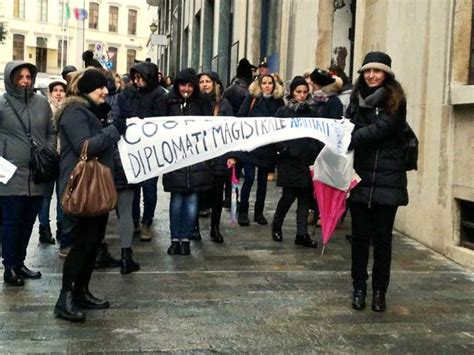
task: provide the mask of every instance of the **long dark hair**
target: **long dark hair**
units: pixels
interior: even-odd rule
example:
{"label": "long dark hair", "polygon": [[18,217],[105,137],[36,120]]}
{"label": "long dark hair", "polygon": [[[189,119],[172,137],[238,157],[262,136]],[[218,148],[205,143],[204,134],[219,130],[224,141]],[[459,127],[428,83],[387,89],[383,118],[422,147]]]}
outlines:
{"label": "long dark hair", "polygon": [[[403,89],[401,85],[395,78],[388,74],[386,74],[386,77],[382,85],[387,91],[387,95],[385,99],[384,108],[387,113],[393,114],[406,105],[406,96]],[[358,105],[359,92],[364,98],[364,93],[370,92],[370,89],[366,83],[364,77],[362,72],[354,85],[350,100],[350,105],[354,111]]]}

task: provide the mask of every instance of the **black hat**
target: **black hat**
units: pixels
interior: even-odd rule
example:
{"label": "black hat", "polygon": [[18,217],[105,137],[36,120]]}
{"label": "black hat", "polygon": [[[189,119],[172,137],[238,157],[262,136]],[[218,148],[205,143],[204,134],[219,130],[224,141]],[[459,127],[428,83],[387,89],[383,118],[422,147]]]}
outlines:
{"label": "black hat", "polygon": [[252,80],[252,70],[250,62],[245,58],[242,58],[239,62],[239,63],[237,67],[237,73],[236,71],[237,76],[246,80],[250,83]]}
{"label": "black hat", "polygon": [[61,73],[61,74],[64,79],[69,73],[77,71],[77,68],[75,66],[71,65],[66,65],[63,69]]}
{"label": "black hat", "polygon": [[49,92],[52,93],[53,90],[55,86],[61,85],[63,87],[64,91],[66,91],[67,85],[62,81],[57,80],[52,82],[48,85]]}
{"label": "black hat", "polygon": [[207,72],[203,72],[198,75],[198,81],[202,75],[206,75],[207,76],[215,83],[216,83],[222,87],[223,87],[223,85],[219,77],[217,72],[213,71],[205,71]]}
{"label": "black hat", "polygon": [[93,59],[94,55],[94,54],[91,50],[87,50],[82,53],[82,57],[83,61],[89,61]]}
{"label": "black hat", "polygon": [[379,69],[385,72],[394,77],[395,75],[391,68],[391,63],[392,61],[389,55],[383,52],[375,52],[377,51],[367,53],[364,59],[362,66],[357,73],[361,73],[368,69]]}
{"label": "black hat", "polygon": [[325,86],[333,83],[335,80],[330,73],[324,70],[316,68],[310,75],[312,82],[320,86]]}
{"label": "black hat", "polygon": [[290,85],[290,89],[289,96],[292,96],[293,91],[299,86],[301,85],[305,85],[309,90],[309,86],[304,77],[300,76],[295,76],[291,82]]}
{"label": "black hat", "polygon": [[83,94],[87,94],[92,92],[98,88],[107,87],[107,80],[104,74],[100,71],[96,69],[91,68],[84,71],[82,76],[78,82],[78,88],[79,92]]}

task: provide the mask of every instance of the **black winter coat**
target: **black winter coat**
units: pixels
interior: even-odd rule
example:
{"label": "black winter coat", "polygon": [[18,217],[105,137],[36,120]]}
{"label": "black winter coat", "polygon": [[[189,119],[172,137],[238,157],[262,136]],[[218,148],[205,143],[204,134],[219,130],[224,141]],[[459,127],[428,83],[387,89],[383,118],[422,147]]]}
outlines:
{"label": "black winter coat", "polygon": [[[321,143],[315,139],[309,138],[301,138],[280,142],[275,144],[275,148],[277,152],[277,164],[278,168],[277,185],[284,187],[310,187],[312,183],[309,166],[313,164],[320,149]],[[315,112],[308,104],[304,103],[295,108],[290,102],[287,106],[281,108],[276,112],[275,117],[315,117]]]}
{"label": "black winter coat", "polygon": [[249,82],[242,78],[236,78],[232,84],[225,90],[223,94],[223,98],[226,98],[230,103],[232,107],[233,113],[237,113],[243,101],[248,94]]}
{"label": "black winter coat", "polygon": [[[230,172],[229,168],[227,166],[227,159],[233,155],[231,154],[225,154],[215,158],[211,162],[214,176],[229,176]],[[233,116],[233,112],[232,107],[228,100],[223,97],[220,102],[218,116]],[[217,103],[213,102],[213,111],[214,113],[214,108]]]}
{"label": "black winter coat", "polygon": [[334,94],[329,96],[327,102],[315,102],[314,107],[313,107],[316,113],[316,117],[332,118],[336,119],[340,119],[344,114],[344,109],[343,105],[341,101],[336,94]]}
{"label": "black winter coat", "polygon": [[134,116],[142,118],[148,117],[165,116],[165,102],[166,92],[158,83],[156,65],[146,62],[142,62],[131,68],[130,73],[139,73],[143,77],[147,84],[144,88],[138,88],[133,86],[125,90],[123,94],[126,98],[130,109]]}
{"label": "black winter coat", "polygon": [[352,138],[349,149],[355,149],[354,160],[354,168],[362,180],[351,192],[350,197],[351,202],[359,203],[369,206],[375,205],[394,206],[408,205],[407,180],[404,158],[404,150],[402,146],[401,135],[406,117],[406,103],[394,114],[390,114],[384,111],[385,100],[381,99],[372,104],[368,104],[375,96],[370,95],[364,99],[359,95],[358,105],[351,104],[347,112],[352,121],[356,126],[352,134]]}

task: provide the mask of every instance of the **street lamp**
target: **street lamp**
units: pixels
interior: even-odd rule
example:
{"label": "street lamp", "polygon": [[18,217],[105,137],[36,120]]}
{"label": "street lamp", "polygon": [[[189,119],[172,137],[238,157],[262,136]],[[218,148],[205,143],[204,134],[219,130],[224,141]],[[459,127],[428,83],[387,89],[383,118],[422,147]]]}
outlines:
{"label": "street lamp", "polygon": [[156,23],[153,22],[149,27],[151,32],[152,32],[153,35],[156,31],[157,31],[158,27]]}

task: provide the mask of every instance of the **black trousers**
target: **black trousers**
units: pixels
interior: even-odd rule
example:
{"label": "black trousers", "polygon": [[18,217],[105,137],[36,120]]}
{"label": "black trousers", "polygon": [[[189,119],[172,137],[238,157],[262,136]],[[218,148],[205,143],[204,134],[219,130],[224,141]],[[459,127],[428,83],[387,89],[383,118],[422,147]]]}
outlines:
{"label": "black trousers", "polygon": [[214,176],[214,180],[210,198],[211,206],[211,226],[219,226],[220,224],[221,217],[223,205],[223,200],[224,186],[229,180],[229,176]]}
{"label": "black trousers", "polygon": [[366,290],[368,277],[367,269],[369,256],[370,240],[373,242],[373,256],[374,260],[372,272],[372,289],[386,292],[389,284],[390,278],[392,247],[392,234],[394,222],[397,210],[397,206],[374,206],[370,208],[363,204],[351,203],[350,207],[352,219],[352,268],[351,273],[353,281],[353,286],[355,290]]}
{"label": "black trousers", "polygon": [[72,230],[73,243],[72,247],[65,260],[63,271],[63,276],[62,289],[69,291],[74,288],[77,289],[88,288],[100,244],[104,238],[105,234],[105,230],[108,218],[108,213],[100,216],[79,218],[77,223]]}
{"label": "black trousers", "polygon": [[308,187],[283,187],[283,191],[277,206],[273,220],[272,227],[275,231],[281,229],[286,215],[292,204],[297,199],[296,223],[297,229],[296,235],[303,235],[307,234],[307,217],[310,204],[311,188],[309,185]]}

